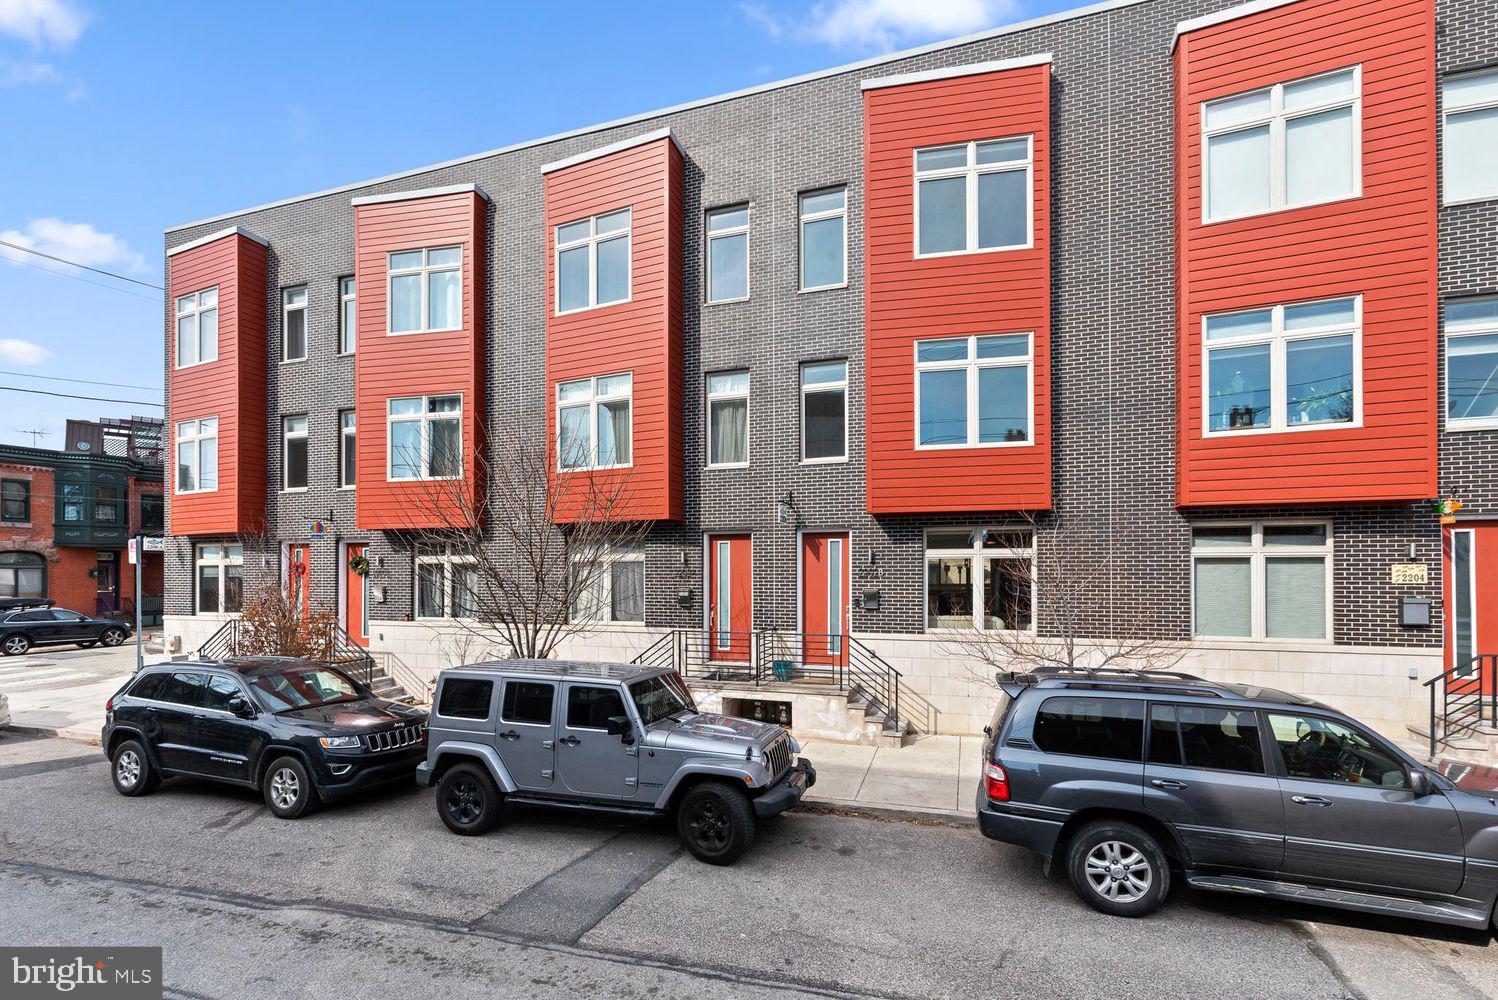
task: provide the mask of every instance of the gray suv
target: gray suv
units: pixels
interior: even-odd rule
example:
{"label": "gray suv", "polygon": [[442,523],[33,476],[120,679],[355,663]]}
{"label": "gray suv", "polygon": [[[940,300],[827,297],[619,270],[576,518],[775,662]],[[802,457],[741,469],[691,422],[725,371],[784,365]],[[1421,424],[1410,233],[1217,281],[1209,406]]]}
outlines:
{"label": "gray suv", "polygon": [[682,842],[697,858],[712,864],[731,864],[752,845],[757,819],[774,816],[796,805],[816,780],[815,769],[799,754],[800,746],[782,726],[699,712],[684,682],[676,672],[637,665],[540,660],[508,660],[443,670],[435,693],[426,761],[416,769],[419,784],[437,787],[436,806],[442,820],[455,834],[478,835],[494,828],[506,803],[581,808],[639,815],[674,814]]}
{"label": "gray suv", "polygon": [[1045,671],[997,676],[1003,695],[985,740],[983,777],[977,795],[978,825],[985,836],[1032,849],[1047,869],[1059,858],[1080,898],[1099,911],[1122,916],[1143,916],[1161,905],[1175,876],[1194,888],[1282,899],[1477,928],[1493,923],[1498,886],[1498,801],[1492,769],[1467,767],[1434,772],[1351,718],[1317,702],[1270,689],[1209,682],[1186,674],[1116,670]]}

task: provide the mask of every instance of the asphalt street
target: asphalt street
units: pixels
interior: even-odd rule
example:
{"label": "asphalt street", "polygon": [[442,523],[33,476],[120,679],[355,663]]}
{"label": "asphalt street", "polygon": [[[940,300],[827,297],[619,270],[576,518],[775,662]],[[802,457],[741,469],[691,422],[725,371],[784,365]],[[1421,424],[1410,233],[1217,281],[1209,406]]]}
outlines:
{"label": "asphalt street", "polygon": [[1352,997],[1437,999],[1498,995],[1498,944],[1493,935],[1180,890],[1159,915],[1135,921],[1107,918],[1083,907],[1060,878],[1046,879],[1027,853],[986,841],[969,828],[796,811],[764,826],[751,854],[729,869],[707,867],[680,851],[670,825],[524,810],[485,838],[458,838],[441,826],[428,791],[401,787],[287,823],[273,818],[254,793],[175,779],[144,799],[119,798],[95,747],[12,734],[0,740],[0,944],[162,945],[168,996],[193,998],[516,997],[972,997]]}

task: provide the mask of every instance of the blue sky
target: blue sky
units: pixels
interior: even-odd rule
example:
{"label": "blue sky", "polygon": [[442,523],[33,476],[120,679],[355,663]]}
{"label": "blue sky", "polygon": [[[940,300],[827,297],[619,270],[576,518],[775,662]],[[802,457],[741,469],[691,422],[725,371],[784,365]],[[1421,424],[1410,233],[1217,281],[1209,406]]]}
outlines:
{"label": "blue sky", "polygon": [[[1078,0],[707,0],[485,4],[136,2],[91,0],[0,0],[0,238],[159,285],[163,227],[831,66],[1078,5]],[[0,385],[160,402],[162,293],[0,249]],[[30,427],[51,431],[41,445],[60,448],[64,418],[161,412],[151,408],[0,391],[0,442],[31,444]],[[144,388],[69,384],[35,376],[97,380]]]}

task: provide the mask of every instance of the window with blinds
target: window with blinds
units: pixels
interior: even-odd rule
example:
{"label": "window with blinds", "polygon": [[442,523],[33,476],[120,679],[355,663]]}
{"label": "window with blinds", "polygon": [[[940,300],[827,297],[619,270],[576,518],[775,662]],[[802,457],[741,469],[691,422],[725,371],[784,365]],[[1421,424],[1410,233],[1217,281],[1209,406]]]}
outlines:
{"label": "window with blinds", "polygon": [[1325,641],[1331,638],[1331,595],[1332,531],[1327,522],[1249,522],[1233,524],[1198,525],[1193,528],[1193,634],[1202,638]]}

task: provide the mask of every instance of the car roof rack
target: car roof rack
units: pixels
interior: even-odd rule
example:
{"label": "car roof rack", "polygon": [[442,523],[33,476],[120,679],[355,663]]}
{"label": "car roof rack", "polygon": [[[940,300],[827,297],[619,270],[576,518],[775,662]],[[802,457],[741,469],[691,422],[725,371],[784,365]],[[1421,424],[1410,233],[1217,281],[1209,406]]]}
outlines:
{"label": "car roof rack", "polygon": [[44,598],[0,598],[0,611],[15,611],[31,609],[40,609],[51,608],[56,604],[55,600]]}
{"label": "car roof rack", "polygon": [[1140,691],[1181,694],[1184,688],[1194,688],[1220,697],[1227,693],[1221,685],[1196,675],[1179,671],[1157,670],[1110,666],[1102,667],[1076,667],[1044,666],[1028,671],[998,672],[994,681],[1012,695],[1021,688],[1034,686],[1046,681],[1053,681],[1070,688],[1097,690]]}

